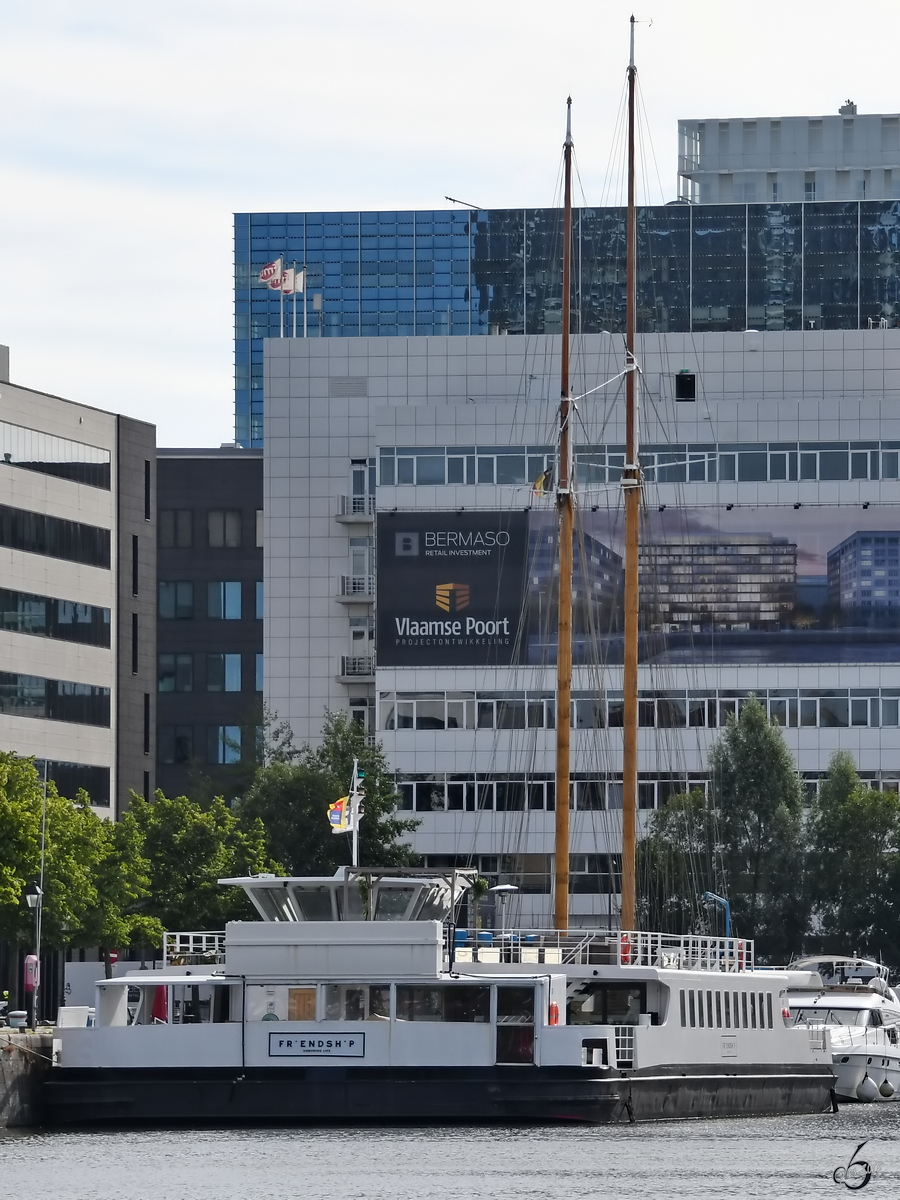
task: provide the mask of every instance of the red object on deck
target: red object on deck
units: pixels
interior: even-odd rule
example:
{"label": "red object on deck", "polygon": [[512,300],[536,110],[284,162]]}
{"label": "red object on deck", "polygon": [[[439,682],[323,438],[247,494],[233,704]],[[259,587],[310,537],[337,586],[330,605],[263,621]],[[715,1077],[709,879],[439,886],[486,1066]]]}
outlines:
{"label": "red object on deck", "polygon": [[151,1015],[154,1022],[167,1023],[168,1013],[167,986],[157,986],[152,1004]]}

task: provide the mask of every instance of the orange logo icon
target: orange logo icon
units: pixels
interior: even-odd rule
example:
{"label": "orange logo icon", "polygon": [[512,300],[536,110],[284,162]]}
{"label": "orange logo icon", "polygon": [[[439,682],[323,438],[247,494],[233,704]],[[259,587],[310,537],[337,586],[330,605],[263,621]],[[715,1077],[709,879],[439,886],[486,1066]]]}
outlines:
{"label": "orange logo icon", "polygon": [[461,611],[469,606],[470,600],[470,585],[458,583],[437,584],[435,596],[435,603],[438,608],[448,613]]}

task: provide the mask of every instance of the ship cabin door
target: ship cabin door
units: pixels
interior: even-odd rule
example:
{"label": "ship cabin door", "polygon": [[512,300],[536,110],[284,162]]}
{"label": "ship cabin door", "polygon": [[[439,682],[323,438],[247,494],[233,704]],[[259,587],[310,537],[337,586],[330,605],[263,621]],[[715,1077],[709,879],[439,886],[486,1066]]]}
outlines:
{"label": "ship cabin door", "polygon": [[530,1065],[534,1063],[535,1041],[535,992],[533,984],[525,986],[498,985],[496,991],[496,1064]]}

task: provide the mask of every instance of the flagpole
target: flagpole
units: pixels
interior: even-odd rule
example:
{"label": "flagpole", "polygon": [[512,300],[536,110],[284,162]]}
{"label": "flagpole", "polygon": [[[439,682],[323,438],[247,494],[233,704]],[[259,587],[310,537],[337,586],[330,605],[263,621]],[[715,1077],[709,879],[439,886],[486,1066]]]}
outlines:
{"label": "flagpole", "polygon": [[282,277],[280,289],[280,336],[284,338],[284,292],[283,269],[282,270]]}
{"label": "flagpole", "polygon": [[294,260],[293,265],[293,330],[292,337],[296,339],[297,333],[297,306],[296,301],[297,291],[296,284],[297,280],[296,265],[296,260]]}
{"label": "flagpole", "polygon": [[304,261],[303,276],[303,337],[307,339],[307,302],[306,298],[307,294],[306,289],[306,264]]}

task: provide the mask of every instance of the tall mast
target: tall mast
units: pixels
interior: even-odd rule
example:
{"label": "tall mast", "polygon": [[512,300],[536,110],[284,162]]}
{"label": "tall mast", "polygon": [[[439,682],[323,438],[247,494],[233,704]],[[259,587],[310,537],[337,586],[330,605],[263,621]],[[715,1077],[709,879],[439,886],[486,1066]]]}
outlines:
{"label": "tall mast", "polygon": [[639,606],[638,583],[639,525],[641,495],[636,398],[637,371],[635,358],[636,278],[635,145],[635,98],[636,70],[634,58],[634,36],[635,20],[632,15],[630,26],[630,59],[627,76],[628,94],[628,184],[626,238],[626,286],[627,290],[625,364],[626,378],[626,460],[622,477],[625,513],[624,616],[624,679],[623,820],[621,921],[622,930],[634,930],[636,901],[635,859],[637,784],[638,668],[638,628]]}
{"label": "tall mast", "polygon": [[556,499],[558,512],[559,574],[557,671],[554,918],[556,930],[568,929],[570,749],[572,662],[572,598],[574,503],[571,489],[572,453],[570,422],[571,407],[569,354],[570,350],[571,246],[572,238],[571,169],[573,143],[571,133],[571,96],[567,100],[567,125],[564,149],[564,206],[562,296],[560,436]]}

